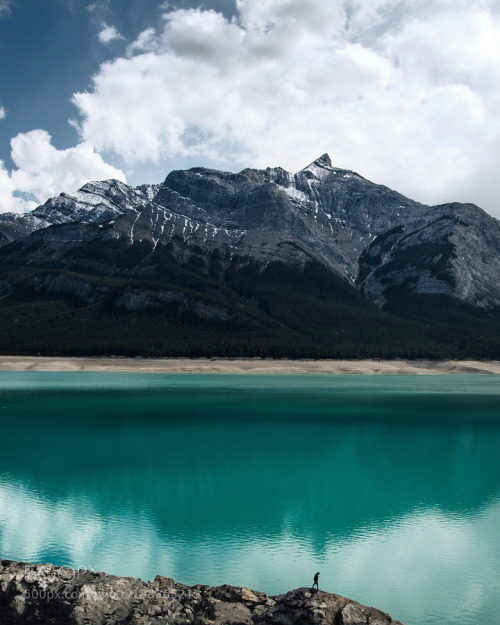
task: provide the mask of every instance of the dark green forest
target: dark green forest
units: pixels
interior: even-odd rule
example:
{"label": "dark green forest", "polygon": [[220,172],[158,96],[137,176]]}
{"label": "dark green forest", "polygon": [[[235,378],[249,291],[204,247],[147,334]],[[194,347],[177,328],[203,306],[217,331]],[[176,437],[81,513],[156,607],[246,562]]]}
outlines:
{"label": "dark green forest", "polygon": [[208,257],[195,247],[182,263],[175,259],[171,246],[159,246],[155,251],[147,241],[132,245],[119,241],[91,244],[65,257],[36,265],[12,261],[12,244],[8,253],[0,251],[0,352],[4,354],[53,356],[214,357],[329,358],[491,359],[500,358],[500,313],[466,306],[450,297],[417,295],[403,289],[389,291],[385,308],[379,309],[350,285],[316,262],[307,262],[303,268],[286,266],[276,262],[263,267],[246,259],[224,257],[217,249]]}

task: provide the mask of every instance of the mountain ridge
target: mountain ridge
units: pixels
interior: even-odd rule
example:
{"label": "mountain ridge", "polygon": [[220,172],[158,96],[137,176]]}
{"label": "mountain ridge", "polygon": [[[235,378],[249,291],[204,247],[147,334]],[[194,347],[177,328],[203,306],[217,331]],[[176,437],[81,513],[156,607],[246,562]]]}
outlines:
{"label": "mountain ridge", "polygon": [[[279,326],[308,339],[331,350],[338,348],[338,325],[355,310],[378,323],[396,327],[406,319],[417,319],[443,336],[457,336],[464,317],[476,333],[486,323],[494,338],[493,354],[497,339],[496,321],[500,304],[500,222],[472,204],[423,205],[352,171],[334,167],[326,153],[295,174],[281,168],[247,169],[234,173],[197,167],[169,172],[162,184],[132,187],[115,180],[88,183],[73,195],[60,194],[26,215],[0,214],[0,293],[4,294],[0,303],[6,310],[20,292],[32,302],[46,296],[76,299],[80,305],[105,305],[111,310],[155,311],[169,319],[186,318],[206,323],[209,310],[213,322],[241,325],[240,340],[255,322]],[[94,284],[98,275],[103,281],[123,280],[123,287],[107,287],[106,296]],[[448,311],[449,323],[438,327],[442,310]],[[376,310],[398,316],[383,319]],[[437,340],[429,336],[429,345]]]}
{"label": "mountain ridge", "polygon": [[[277,237],[282,242],[304,243],[307,252],[358,288],[379,305],[384,303],[384,282],[377,279],[382,273],[387,279],[388,269],[379,267],[367,273],[367,266],[361,267],[360,258],[366,252],[364,260],[376,257],[367,251],[377,238],[399,226],[405,228],[384,257],[391,261],[391,251],[400,261],[409,243],[413,247],[431,243],[437,248],[458,247],[468,256],[465,263],[461,263],[457,252],[448,267],[454,279],[440,280],[438,270],[428,273],[433,258],[426,258],[423,278],[420,267],[410,273],[416,281],[414,288],[419,293],[434,292],[446,293],[477,306],[495,306],[500,304],[500,290],[494,285],[500,266],[500,223],[475,205],[452,203],[429,207],[409,199],[386,187],[372,183],[355,172],[333,167],[328,155],[324,154],[294,175],[281,168],[245,169],[236,174],[201,168],[172,171],[161,185],[142,185],[134,188],[114,180],[86,184],[74,195],[63,194],[49,200],[26,216],[0,216],[0,243],[6,244],[44,228],[64,223],[78,221],[101,224],[118,219],[117,232],[129,236],[130,241],[148,240],[155,246],[167,243],[175,236],[207,248],[239,249],[239,254],[269,260],[283,256],[277,248]],[[460,226],[480,229],[475,238],[488,239],[488,231],[495,230],[495,237],[490,236],[487,260],[477,263],[485,254],[474,245],[474,260],[468,252]],[[126,214],[135,213],[136,219],[128,225]],[[443,221],[436,238],[436,225],[439,219]],[[402,275],[390,277],[400,284]],[[475,280],[482,286],[475,289]]]}

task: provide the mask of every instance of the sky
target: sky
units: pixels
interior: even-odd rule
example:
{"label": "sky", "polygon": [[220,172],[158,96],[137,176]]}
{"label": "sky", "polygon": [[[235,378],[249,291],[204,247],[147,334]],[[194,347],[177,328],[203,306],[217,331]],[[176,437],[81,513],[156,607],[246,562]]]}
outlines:
{"label": "sky", "polygon": [[0,0],[0,211],[26,212],[61,192],[71,193],[90,180],[117,178],[133,185],[161,182],[171,170],[202,166],[236,172],[246,167],[281,166],[294,173],[327,152],[335,166],[348,169],[424,203],[473,202],[500,219],[500,0],[207,0],[202,4],[189,0]]}

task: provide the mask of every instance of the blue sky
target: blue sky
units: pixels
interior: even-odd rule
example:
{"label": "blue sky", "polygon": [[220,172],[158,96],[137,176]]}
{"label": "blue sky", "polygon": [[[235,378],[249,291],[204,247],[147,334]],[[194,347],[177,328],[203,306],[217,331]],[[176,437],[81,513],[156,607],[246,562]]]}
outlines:
{"label": "blue sky", "polygon": [[[38,128],[46,129],[52,136],[55,147],[63,148],[73,145],[79,140],[76,131],[67,120],[76,116],[75,107],[70,103],[73,92],[87,89],[90,85],[91,77],[104,61],[122,53],[129,42],[134,40],[140,32],[151,26],[162,26],[161,0],[112,0],[108,2],[87,0],[17,0],[3,4],[10,10],[5,9],[0,25],[0,103],[8,113],[8,123],[0,124],[0,157],[10,167],[14,166],[10,157],[10,139],[16,134]],[[98,36],[108,22],[124,37],[104,45],[99,41]],[[234,10],[234,3],[230,0],[220,0],[209,4],[230,17]],[[175,6],[186,7],[194,4],[181,0]]]}
{"label": "blue sky", "polygon": [[89,179],[116,177],[133,184],[161,181],[171,169],[201,165],[236,171],[245,167],[282,166],[294,172],[327,151],[336,166],[349,168],[423,202],[471,201],[500,217],[500,176],[496,173],[500,155],[500,0],[208,0],[201,5],[187,0],[0,0],[0,211],[25,211],[61,192],[72,192]]}

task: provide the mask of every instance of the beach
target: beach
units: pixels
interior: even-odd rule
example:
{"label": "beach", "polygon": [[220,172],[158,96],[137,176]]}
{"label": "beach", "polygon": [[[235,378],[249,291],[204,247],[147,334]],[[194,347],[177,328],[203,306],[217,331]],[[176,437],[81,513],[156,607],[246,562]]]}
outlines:
{"label": "beach", "polygon": [[421,375],[462,374],[478,373],[483,374],[500,374],[500,361],[457,361],[405,360],[401,359],[389,360],[313,360],[234,359],[208,359],[168,358],[162,359],[95,357],[84,358],[73,357],[0,356],[0,371],[38,371],[73,372],[77,371],[102,372],[178,373],[243,374],[373,374],[394,375],[402,374]]}

